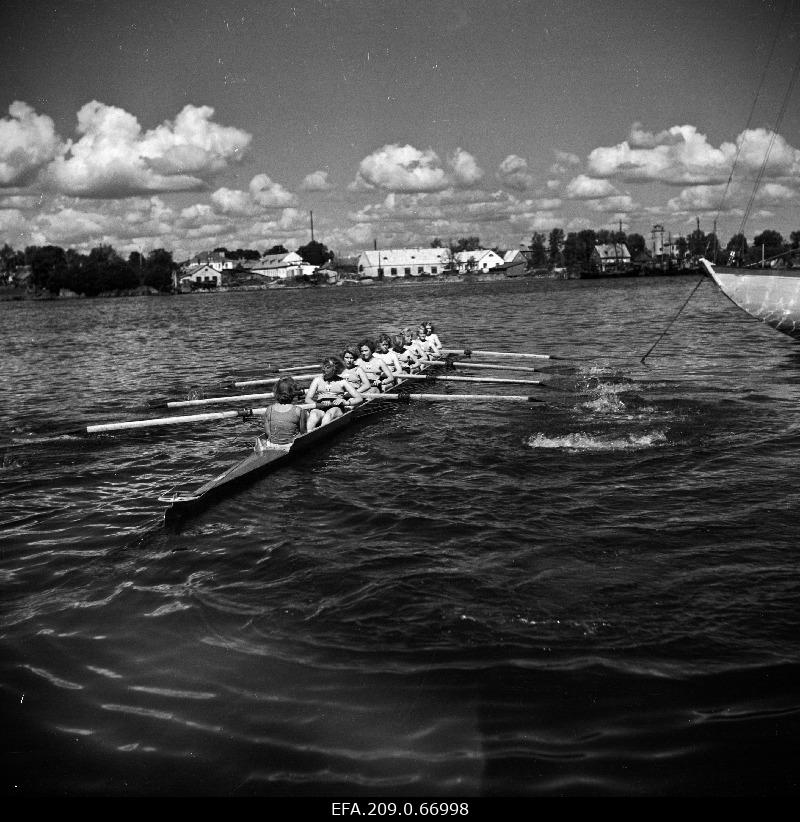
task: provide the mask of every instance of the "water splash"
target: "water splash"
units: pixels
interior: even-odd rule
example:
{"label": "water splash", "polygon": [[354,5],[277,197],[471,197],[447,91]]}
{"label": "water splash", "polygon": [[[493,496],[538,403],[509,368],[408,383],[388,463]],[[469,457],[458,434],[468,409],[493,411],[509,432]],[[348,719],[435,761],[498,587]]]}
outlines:
{"label": "water splash", "polygon": [[532,448],[545,449],[560,449],[570,452],[631,451],[642,450],[663,445],[668,442],[666,435],[663,431],[656,431],[636,435],[630,434],[624,437],[611,437],[580,432],[551,436],[541,433],[534,434],[528,438],[527,445]]}

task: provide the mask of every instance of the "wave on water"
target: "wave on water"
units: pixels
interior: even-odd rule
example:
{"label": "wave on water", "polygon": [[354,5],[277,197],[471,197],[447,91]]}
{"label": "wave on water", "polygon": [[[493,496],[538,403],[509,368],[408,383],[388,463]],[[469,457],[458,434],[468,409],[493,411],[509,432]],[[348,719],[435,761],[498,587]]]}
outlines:
{"label": "wave on water", "polygon": [[668,442],[666,434],[662,431],[653,432],[635,435],[631,434],[621,437],[597,435],[581,432],[552,436],[540,433],[532,435],[528,438],[527,445],[532,448],[547,449],[562,449],[569,452],[632,451],[641,450],[660,446]]}

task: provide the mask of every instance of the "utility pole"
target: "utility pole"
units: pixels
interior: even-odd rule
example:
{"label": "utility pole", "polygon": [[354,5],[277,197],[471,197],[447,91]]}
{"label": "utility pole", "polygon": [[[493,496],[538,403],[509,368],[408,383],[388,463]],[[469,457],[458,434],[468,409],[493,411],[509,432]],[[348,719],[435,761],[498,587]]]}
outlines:
{"label": "utility pole", "polygon": [[310,217],[311,239],[312,244],[314,241],[314,237],[313,216],[313,211],[310,211]]}

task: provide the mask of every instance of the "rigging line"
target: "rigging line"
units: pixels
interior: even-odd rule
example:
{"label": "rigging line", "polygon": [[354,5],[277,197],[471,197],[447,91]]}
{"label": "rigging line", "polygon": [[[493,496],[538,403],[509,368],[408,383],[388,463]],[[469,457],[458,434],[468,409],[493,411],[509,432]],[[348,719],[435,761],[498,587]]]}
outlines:
{"label": "rigging line", "polygon": [[[746,139],[746,134],[750,127],[755,111],[758,100],[765,81],[768,69],[772,61],[773,56],[778,39],[783,28],[783,22],[792,0],[787,0],[784,6],[783,12],[779,21],[770,49],[756,92],[744,130],[742,139],[737,146],[729,177],[718,207],[715,222],[719,217],[726,199],[738,161]],[[743,224],[740,233],[743,231]]]}
{"label": "rigging line", "polygon": [[661,340],[667,333],[672,325],[687,305],[696,291],[703,282],[706,275],[702,275],[683,304],[670,321],[667,326],[650,348],[640,360],[641,364],[645,365],[645,360],[656,347]]}
{"label": "rigging line", "polygon": [[786,92],[771,135],[769,143],[750,198],[745,213],[742,224],[742,233],[745,222],[748,218],[754,202],[757,191],[763,177],[773,145],[778,135],[778,131],[781,125],[795,84],[800,74],[800,55],[799,55],[788,84]]}

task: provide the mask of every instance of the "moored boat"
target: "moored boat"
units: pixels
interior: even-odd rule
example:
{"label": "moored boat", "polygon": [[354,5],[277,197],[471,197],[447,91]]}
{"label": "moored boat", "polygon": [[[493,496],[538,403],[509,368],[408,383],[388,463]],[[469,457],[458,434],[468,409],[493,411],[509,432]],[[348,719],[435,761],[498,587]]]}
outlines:
{"label": "moored boat", "polygon": [[715,265],[703,257],[701,262],[707,272],[725,295],[742,310],[778,331],[800,341],[800,268],[740,268]]}

